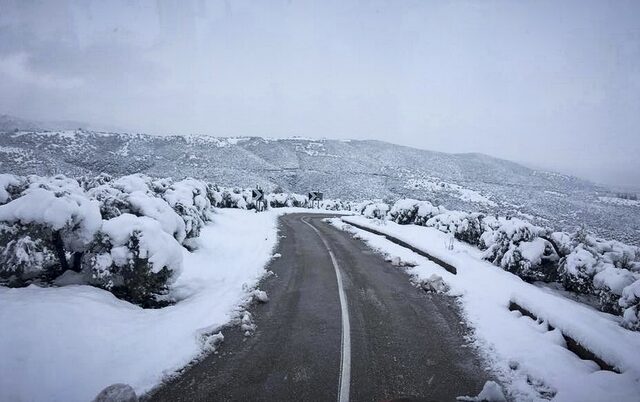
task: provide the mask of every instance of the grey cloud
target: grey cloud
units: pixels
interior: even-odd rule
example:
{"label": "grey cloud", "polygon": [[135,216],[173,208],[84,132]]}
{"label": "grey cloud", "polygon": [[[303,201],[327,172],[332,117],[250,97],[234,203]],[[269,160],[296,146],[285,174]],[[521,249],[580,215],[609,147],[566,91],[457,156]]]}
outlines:
{"label": "grey cloud", "polygon": [[[4,112],[36,118],[81,120],[161,134],[196,132],[215,135],[313,136],[343,138],[371,138],[448,152],[480,152],[579,175],[602,182],[640,186],[640,134],[640,25],[640,2],[567,1],[475,2],[240,1],[226,2],[190,1],[0,1],[0,64],[22,53],[25,71],[21,80],[0,69],[0,107]],[[43,85],[58,80],[79,85]]]}

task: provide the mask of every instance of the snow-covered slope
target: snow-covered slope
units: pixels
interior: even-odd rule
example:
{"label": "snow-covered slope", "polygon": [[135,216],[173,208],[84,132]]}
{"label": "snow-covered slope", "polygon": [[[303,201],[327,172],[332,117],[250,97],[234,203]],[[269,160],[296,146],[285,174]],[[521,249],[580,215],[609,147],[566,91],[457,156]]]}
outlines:
{"label": "snow-covered slope", "polygon": [[225,186],[253,186],[257,184],[269,189],[279,186],[285,191],[304,193],[313,189],[321,189],[327,197],[347,199],[387,198],[391,199],[403,197],[426,199],[453,209],[481,210],[534,217],[558,229],[573,229],[582,223],[602,236],[636,244],[640,243],[640,217],[631,205],[600,202],[599,197],[611,195],[608,190],[574,177],[529,169],[515,163],[479,154],[449,154],[416,149],[377,141],[318,140],[297,138],[282,139],[248,138],[220,138],[200,136],[174,136],[162,137],[138,134],[120,134],[85,131],[55,131],[37,132],[15,131],[0,134],[0,171],[18,174],[39,174],[94,175],[104,172],[119,175],[141,172],[152,176],[181,178],[189,176],[204,179]]}

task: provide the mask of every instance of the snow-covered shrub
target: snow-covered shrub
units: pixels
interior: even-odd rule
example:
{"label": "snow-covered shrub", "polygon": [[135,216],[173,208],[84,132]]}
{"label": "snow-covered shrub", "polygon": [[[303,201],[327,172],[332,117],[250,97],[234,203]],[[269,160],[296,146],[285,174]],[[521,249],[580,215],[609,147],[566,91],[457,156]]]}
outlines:
{"label": "snow-covered shrub", "polygon": [[103,219],[111,219],[125,213],[129,213],[138,216],[147,216],[158,220],[164,231],[173,236],[176,240],[182,244],[187,237],[185,221],[191,218],[184,219],[161,197],[162,193],[159,191],[142,191],[138,189],[128,193],[119,188],[113,187],[108,184],[100,184],[88,190],[87,195],[95,199],[100,203],[100,211]]}
{"label": "snow-covered shrub", "polygon": [[110,219],[118,216],[124,213],[131,213],[131,207],[127,199],[127,194],[121,190],[113,187],[107,184],[102,184],[91,188],[87,192],[88,196],[98,201],[99,203],[100,211],[103,219]]}
{"label": "snow-covered shrub", "polygon": [[[161,303],[171,282],[181,270],[183,246],[189,248],[205,223],[213,219],[213,205],[246,208],[255,208],[250,190],[221,190],[215,186],[195,179],[186,179],[175,182],[170,179],[153,179],[145,175],[137,174],[115,178],[105,174],[92,178],[84,177],[78,180],[59,175],[52,177],[0,175],[0,281],[11,286],[22,286],[34,280],[42,284],[66,285],[72,283],[87,283],[107,289],[119,297],[145,307],[156,306]],[[293,205],[307,201],[302,195],[289,195],[285,204]]]}
{"label": "snow-covered shrub", "polygon": [[365,217],[369,218],[380,219],[385,219],[386,215],[389,210],[389,205],[385,203],[381,202],[374,202],[365,206],[362,213]]}
{"label": "snow-covered shrub", "polygon": [[[43,261],[42,269],[43,273],[62,272],[68,269],[79,270],[81,256],[91,242],[101,223],[101,217],[98,202],[87,197],[77,181],[61,176],[46,178],[31,176],[27,179],[27,187],[14,199],[0,207],[0,221],[6,227],[12,227],[13,236],[1,235],[0,248],[6,254],[8,249],[22,254],[24,258],[4,259],[3,271],[11,270],[15,273],[34,273],[32,268],[26,269],[30,261]],[[52,249],[58,260],[56,264],[49,264]],[[71,264],[67,258],[67,254],[71,254],[72,258]],[[21,260],[20,267],[13,266]]]}
{"label": "snow-covered shrub", "polygon": [[601,310],[615,314],[621,314],[623,309],[621,305],[618,303],[622,295],[623,289],[631,285],[638,279],[640,279],[640,275],[637,276],[625,269],[615,268],[613,265],[607,264],[608,265],[594,276],[593,281],[593,285],[595,293],[598,297]]}
{"label": "snow-covered shrub", "polygon": [[24,183],[24,181],[14,175],[8,174],[0,174],[0,205],[7,203],[11,200],[22,191],[21,187]]}
{"label": "snow-covered shrub", "polygon": [[571,251],[571,253],[562,259],[559,270],[562,283],[565,289],[578,293],[588,294],[593,293],[593,278],[597,272],[598,258],[588,247],[581,243]]}
{"label": "snow-covered shrub", "polygon": [[268,194],[265,196],[268,203],[269,207],[274,208],[280,208],[289,206],[287,202],[288,200],[288,195],[284,193],[271,193],[273,194]]}
{"label": "snow-covered shrub", "polygon": [[549,235],[548,239],[549,239],[552,243],[557,250],[558,256],[565,256],[569,254],[572,250],[571,237],[568,233],[564,232],[554,232]]}
{"label": "snow-covered shrub", "polygon": [[81,187],[86,191],[90,190],[96,187],[104,185],[113,181],[114,180],[113,176],[105,173],[101,173],[100,175],[94,177],[88,176],[83,176],[78,180]]}
{"label": "snow-covered shrub", "polygon": [[389,219],[399,224],[407,224],[414,223],[417,213],[419,206],[420,201],[413,199],[400,199],[394,203],[389,212]]}
{"label": "snow-covered shrub", "polygon": [[118,216],[124,213],[135,213],[131,205],[129,198],[130,194],[142,194],[151,197],[159,197],[161,193],[152,189],[153,185],[150,177],[140,174],[136,174],[122,177],[115,179],[108,175],[102,174],[99,176],[91,179],[83,178],[83,185],[87,190],[88,196],[97,200],[100,204],[100,209],[103,219],[110,219]]}
{"label": "snow-covered shrub", "polygon": [[184,179],[184,180],[171,184],[167,190],[162,194],[162,198],[166,201],[183,220],[185,225],[186,238],[191,239],[199,236],[201,230],[205,223],[212,220],[212,206],[208,196],[208,189],[206,183],[193,179]]}
{"label": "snow-covered shrub", "polygon": [[270,208],[295,207],[304,207],[308,206],[308,198],[300,194],[290,193],[271,193],[264,196]]}
{"label": "snow-covered shrub", "polygon": [[287,206],[292,207],[307,207],[309,204],[308,198],[305,196],[300,194],[292,193],[288,196],[287,202]]}
{"label": "snow-covered shrub", "polygon": [[182,268],[182,248],[175,238],[165,232],[158,221],[145,216],[140,217],[126,213],[103,222],[92,248],[92,253],[85,256],[85,266],[91,277],[91,283],[108,290],[118,297],[145,307],[154,307],[160,304],[170,282],[178,276]]}
{"label": "snow-covered shrub", "polygon": [[453,234],[455,238],[471,244],[478,245],[481,236],[483,232],[482,220],[484,215],[480,213],[471,213],[459,211],[447,211],[434,216],[425,222],[425,226],[433,227],[445,233]]}
{"label": "snow-covered shrub", "polygon": [[363,215],[365,208],[369,205],[375,202],[370,200],[366,200],[356,203],[352,204],[351,209],[351,211],[361,215]]}
{"label": "snow-covered shrub", "polygon": [[16,224],[12,225],[0,224],[0,278],[7,279],[11,285],[18,286],[24,284],[24,281],[34,278],[49,270],[56,265],[58,261],[50,243],[40,238],[32,238],[29,232],[35,228]]}
{"label": "snow-covered shrub", "polygon": [[555,280],[557,272],[553,263],[557,261],[558,257],[550,243],[542,238],[548,234],[548,229],[535,226],[523,220],[515,218],[509,219],[499,218],[494,221],[490,221],[483,227],[487,228],[480,237],[478,244],[484,249],[483,258],[504,269],[515,274],[528,281],[539,280],[548,281]]}
{"label": "snow-covered shrub", "polygon": [[436,215],[443,213],[447,211],[444,207],[440,206],[436,206],[432,205],[429,201],[419,201],[418,207],[415,218],[415,224],[425,226],[427,221]]}
{"label": "snow-covered shrub", "polygon": [[349,210],[350,208],[350,204],[339,199],[326,199],[322,201],[320,205],[320,209],[323,209],[329,211],[338,211]]}
{"label": "snow-covered shrub", "polygon": [[227,208],[248,209],[248,204],[245,198],[242,193],[238,190],[233,190],[223,189],[219,194],[220,201],[215,206],[219,208]]}
{"label": "snow-covered shrub", "polygon": [[140,174],[131,174],[133,175],[123,176],[111,182],[111,186],[125,193],[131,193],[135,191],[139,191],[144,192],[152,191],[152,179],[146,175]]}
{"label": "snow-covered shrub", "polygon": [[623,314],[623,320],[622,325],[626,328],[633,330],[640,331],[640,279],[623,289],[621,297],[618,302],[621,308],[624,309]]}
{"label": "snow-covered shrub", "polygon": [[[618,311],[615,303],[620,295],[620,285],[630,280],[630,274],[638,271],[640,254],[637,247],[626,245],[617,241],[607,241],[596,238],[588,233],[583,227],[570,236],[570,246],[571,252],[560,261],[560,274],[563,285],[568,290],[580,293],[594,294],[598,296],[605,311]],[[596,281],[596,275],[603,271]]]}
{"label": "snow-covered shrub", "polygon": [[424,225],[432,217],[442,212],[447,211],[443,208],[433,206],[429,201],[421,201],[413,199],[400,199],[394,203],[388,214],[390,220],[400,224],[405,224],[414,223],[420,225]]}
{"label": "snow-covered shrub", "polygon": [[129,205],[129,210],[134,214],[138,216],[146,216],[154,219],[158,221],[164,231],[175,238],[181,245],[187,237],[185,219],[178,215],[175,211],[164,199],[151,196],[140,191],[135,191],[128,195],[126,199]]}

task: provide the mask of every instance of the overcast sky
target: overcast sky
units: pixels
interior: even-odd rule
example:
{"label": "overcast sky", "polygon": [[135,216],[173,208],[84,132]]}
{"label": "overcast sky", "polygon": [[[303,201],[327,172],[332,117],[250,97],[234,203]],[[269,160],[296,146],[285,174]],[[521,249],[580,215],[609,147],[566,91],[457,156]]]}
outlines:
{"label": "overcast sky", "polygon": [[277,137],[297,135],[312,137],[374,139],[447,152],[478,152],[580,175],[599,182],[640,186],[640,1],[313,1],[101,1],[54,1],[0,0],[0,112],[33,119],[76,120],[135,131],[162,134],[200,133],[221,136],[251,135]]}

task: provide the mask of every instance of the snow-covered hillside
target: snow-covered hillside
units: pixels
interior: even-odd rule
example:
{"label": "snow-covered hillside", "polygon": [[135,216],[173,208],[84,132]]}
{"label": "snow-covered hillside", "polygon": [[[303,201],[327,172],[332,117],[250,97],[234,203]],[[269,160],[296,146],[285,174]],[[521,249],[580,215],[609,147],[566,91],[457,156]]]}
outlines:
{"label": "snow-covered hillside", "polygon": [[405,197],[429,200],[452,209],[476,210],[534,217],[557,229],[573,230],[577,225],[585,225],[601,236],[636,244],[640,243],[640,215],[630,212],[631,206],[601,202],[600,197],[610,194],[608,190],[574,177],[529,169],[515,163],[479,154],[448,154],[410,148],[377,141],[318,140],[298,138],[279,139],[251,138],[218,138],[202,136],[174,136],[162,137],[138,134],[120,134],[84,131],[54,131],[38,132],[14,131],[0,135],[0,170],[6,173],[48,175],[62,173],[70,176],[95,175],[103,172],[120,175],[142,172],[155,177],[196,177],[224,186],[250,187],[258,184],[269,190],[279,186],[284,190],[303,194],[312,189],[322,189],[327,197],[356,200],[361,199],[395,199]]}

